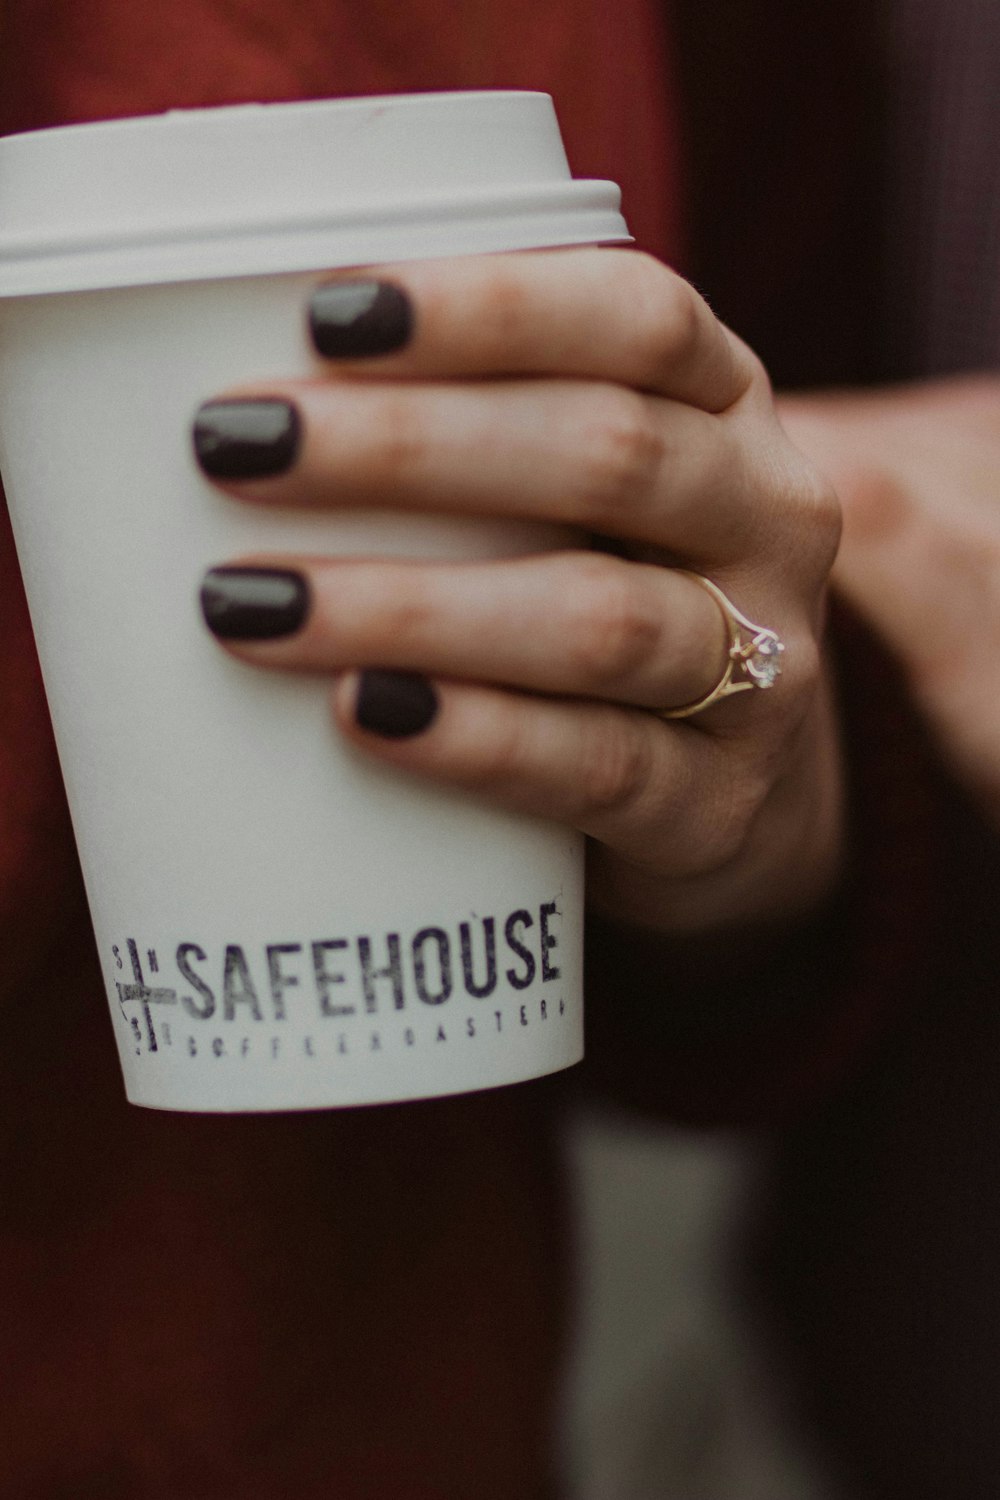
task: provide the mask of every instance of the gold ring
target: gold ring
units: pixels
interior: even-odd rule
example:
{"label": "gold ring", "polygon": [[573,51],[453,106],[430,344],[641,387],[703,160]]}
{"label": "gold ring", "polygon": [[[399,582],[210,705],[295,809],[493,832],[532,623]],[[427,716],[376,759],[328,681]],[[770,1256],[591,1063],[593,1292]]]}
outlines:
{"label": "gold ring", "polygon": [[766,689],[773,687],[782,670],[781,659],[785,646],[775,631],[752,623],[733,604],[719,587],[705,576],[688,570],[677,571],[699,583],[714,599],[722,614],[726,635],[726,660],[722,676],[709,692],[695,701],[677,708],[657,710],[658,716],[667,719],[680,719],[693,716],[726,697],[755,688]]}

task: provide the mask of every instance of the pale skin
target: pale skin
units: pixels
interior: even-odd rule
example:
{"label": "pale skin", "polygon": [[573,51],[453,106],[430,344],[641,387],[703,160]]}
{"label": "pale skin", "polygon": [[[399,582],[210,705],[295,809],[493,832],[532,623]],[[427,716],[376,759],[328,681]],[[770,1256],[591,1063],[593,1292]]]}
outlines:
{"label": "pale skin", "polygon": [[[227,492],[250,505],[373,508],[554,520],[607,540],[599,550],[575,543],[552,555],[470,564],[295,556],[215,560],[296,569],[308,578],[313,606],[302,628],[286,638],[225,647],[262,669],[330,674],[335,727],[362,752],[397,768],[584,831],[591,838],[588,883],[591,903],[614,918],[668,933],[703,933],[753,920],[790,918],[818,902],[837,876],[842,818],[837,743],[821,651],[825,591],[839,536],[839,510],[831,488],[784,437],[761,364],[680,277],[636,251],[585,249],[414,263],[370,273],[405,290],[414,310],[414,332],[404,349],[374,358],[317,362],[314,378],[204,394],[291,400],[302,419],[302,446],[291,470],[274,478],[224,482]],[[714,600],[679,567],[709,575],[751,620],[777,630],[786,645],[783,674],[773,689],[744,692],[687,721],[667,722],[654,711],[695,701],[714,685],[725,665],[723,622]],[[354,717],[359,673],[367,667],[420,673],[434,684],[440,707],[428,729],[394,741],[359,729]]]}
{"label": "pale skin", "polygon": [[790,398],[781,403],[783,421],[796,443],[826,471],[842,497],[845,518],[844,541],[835,572],[836,584],[892,648],[907,675],[911,691],[957,775],[970,787],[994,822],[1000,823],[1000,694],[996,691],[1000,658],[1000,378],[987,374],[860,392],[831,393]]}

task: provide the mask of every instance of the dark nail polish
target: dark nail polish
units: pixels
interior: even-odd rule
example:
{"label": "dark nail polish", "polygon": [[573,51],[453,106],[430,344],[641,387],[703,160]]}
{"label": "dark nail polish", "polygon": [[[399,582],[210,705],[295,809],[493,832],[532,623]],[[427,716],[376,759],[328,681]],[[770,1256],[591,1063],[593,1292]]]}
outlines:
{"label": "dark nail polish", "polygon": [[297,410],[291,403],[278,399],[213,400],[201,406],[196,415],[193,427],[194,451],[200,467],[212,479],[251,479],[269,477],[286,472],[295,462],[300,444],[301,424]]}
{"label": "dark nail polish", "polygon": [[203,580],[200,597],[203,616],[210,631],[221,640],[269,640],[293,634],[302,626],[309,612],[309,590],[305,578],[295,571],[258,568],[224,567],[210,570]]}
{"label": "dark nail polish", "polygon": [[360,358],[391,353],[404,347],[411,337],[413,328],[413,310],[409,297],[402,289],[391,283],[371,280],[333,282],[318,287],[312,294],[309,310],[310,333],[316,350],[326,358]]}
{"label": "dark nail polish", "polygon": [[437,694],[428,680],[417,674],[375,670],[360,673],[355,710],[356,723],[363,729],[386,738],[399,739],[415,736],[428,728],[435,718],[439,707]]}

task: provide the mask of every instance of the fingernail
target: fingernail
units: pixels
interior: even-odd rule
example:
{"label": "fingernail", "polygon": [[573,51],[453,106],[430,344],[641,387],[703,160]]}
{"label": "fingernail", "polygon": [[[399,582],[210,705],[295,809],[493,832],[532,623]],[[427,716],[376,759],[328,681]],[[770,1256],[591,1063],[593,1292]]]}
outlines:
{"label": "fingernail", "polygon": [[373,670],[360,673],[355,706],[355,718],[359,727],[371,733],[390,739],[402,739],[418,735],[429,727],[437,715],[439,704],[437,694],[428,680],[418,674]]}
{"label": "fingernail", "polygon": [[201,586],[200,601],[206,625],[216,637],[226,640],[269,640],[293,634],[306,620],[310,605],[308,585],[302,574],[289,570],[241,567],[221,567],[208,571]]}
{"label": "fingernail", "polygon": [[391,353],[404,347],[411,337],[414,319],[412,305],[406,293],[394,284],[375,280],[336,281],[319,286],[312,294],[309,309],[310,332],[316,350],[326,358],[357,358]]}
{"label": "fingernail", "polygon": [[295,462],[300,444],[301,424],[297,410],[290,402],[278,399],[215,400],[204,404],[197,411],[193,427],[194,453],[203,472],[211,478],[230,479],[250,479],[274,476],[287,471]]}

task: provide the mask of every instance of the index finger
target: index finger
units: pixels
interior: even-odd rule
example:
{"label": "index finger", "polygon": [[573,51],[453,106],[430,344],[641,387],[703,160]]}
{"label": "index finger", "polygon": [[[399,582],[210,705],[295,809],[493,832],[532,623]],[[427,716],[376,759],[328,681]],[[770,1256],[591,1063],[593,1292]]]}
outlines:
{"label": "index finger", "polygon": [[553,375],[609,381],[683,402],[715,414],[726,410],[750,388],[757,367],[752,355],[717,319],[692,286],[656,260],[635,250],[592,248],[491,255],[415,262],[366,273],[339,273],[316,288],[309,307],[314,344],[323,357],[349,363],[351,373],[413,379]]}

